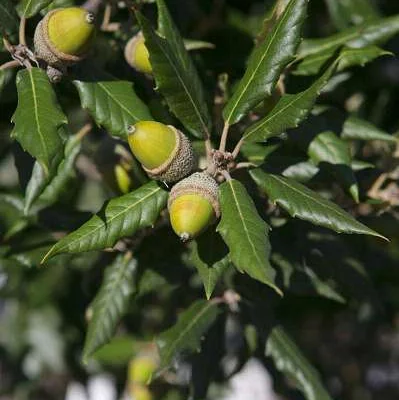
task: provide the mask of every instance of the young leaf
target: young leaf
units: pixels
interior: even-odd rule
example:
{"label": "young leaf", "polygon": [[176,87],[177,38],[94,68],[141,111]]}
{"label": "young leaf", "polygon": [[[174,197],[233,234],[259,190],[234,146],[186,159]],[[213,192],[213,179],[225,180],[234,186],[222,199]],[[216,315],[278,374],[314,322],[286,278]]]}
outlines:
{"label": "young leaf", "polygon": [[30,18],[37,14],[38,13],[43,9],[49,5],[53,0],[22,0],[18,5],[16,8],[18,13],[21,17]]}
{"label": "young leaf", "polygon": [[220,311],[216,303],[211,301],[199,300],[190,306],[187,310],[183,312],[174,326],[161,334],[156,340],[159,349],[161,361],[160,370],[167,368],[171,363],[175,357],[181,353],[194,352],[200,349],[201,339],[206,332],[215,321]]}
{"label": "young leaf", "polygon": [[56,96],[46,74],[42,69],[36,68],[22,70],[18,72],[16,82],[18,94],[18,105],[12,119],[15,125],[12,135],[19,141],[23,148],[27,151],[41,163],[47,174],[54,158],[62,152],[63,142],[59,132],[59,128],[68,122],[57,101]]}
{"label": "young leaf", "polygon": [[150,54],[150,61],[152,66],[157,87],[165,99],[170,109],[190,132],[198,138],[202,138],[208,134],[211,125],[211,121],[205,98],[205,95],[197,72],[178,32],[163,2],[158,0],[159,22],[160,36],[156,33],[149,22],[143,15],[138,12],[136,14],[144,35],[147,47]]}
{"label": "young leaf", "polygon": [[141,120],[151,120],[153,119],[147,107],[136,94],[132,86],[132,83],[127,81],[99,81],[93,82],[75,81],[74,83],[78,90],[80,96],[82,107],[87,109],[98,125],[102,125],[112,135],[120,137],[123,139],[127,139],[127,126],[135,123]]}
{"label": "young leaf", "polygon": [[76,253],[107,248],[113,246],[120,238],[132,235],[139,229],[145,227],[152,226],[159,214],[164,208],[166,204],[168,193],[160,187],[153,181],[132,192],[120,197],[112,199],[103,206],[102,210],[79,228],[65,237],[55,244],[45,256],[43,262],[55,255],[62,253]]}
{"label": "young leaf", "polygon": [[88,358],[98,349],[109,341],[113,335],[120,319],[126,311],[130,297],[134,290],[135,278],[135,274],[137,262],[125,253],[117,256],[111,265],[107,266],[102,284],[95,298],[90,306],[92,314],[88,327],[83,353],[83,359],[86,363]]}
{"label": "young leaf", "polygon": [[281,295],[280,289],[275,284],[275,272],[271,266],[269,261],[270,251],[271,250],[268,236],[269,227],[266,223],[259,215],[253,201],[242,184],[238,181],[233,179],[225,182],[220,187],[220,201],[222,217],[217,229],[223,238],[230,250],[230,259],[239,271],[248,273],[251,277],[260,281],[268,285]]}
{"label": "young leaf", "polygon": [[[346,48],[341,51],[337,71],[340,72],[348,68],[355,66],[363,66],[379,57],[386,55],[392,55],[391,52],[384,50],[377,46],[372,45],[361,48]],[[331,58],[332,54],[331,48],[327,50],[304,58],[297,66],[292,74],[305,76],[318,74],[326,62]]]}
{"label": "young leaf", "polygon": [[303,355],[297,346],[281,327],[275,327],[270,334],[267,341],[265,351],[265,355],[271,357],[274,361],[276,368],[284,374],[289,380],[294,382],[297,388],[303,393],[307,400],[333,400],[324,387],[321,381],[319,374]]}
{"label": "young leaf", "polygon": [[385,238],[381,235],[357,221],[349,214],[338,206],[330,201],[322,197],[317,193],[297,182],[288,178],[271,174],[267,174],[259,169],[255,169],[250,171],[251,176],[259,187],[267,194],[272,202],[277,204],[287,211],[290,215],[333,230],[339,233],[362,234]]}
{"label": "young leaf", "polygon": [[337,49],[344,45],[355,48],[365,47],[374,44],[378,44],[384,42],[399,32],[399,15],[393,15],[395,16],[380,19],[360,25],[356,27],[350,28],[329,37],[317,39],[307,39],[303,41],[299,49],[299,53],[298,57],[301,59],[310,55],[330,51],[330,56],[332,56]]}
{"label": "young leaf", "polygon": [[308,0],[291,0],[278,21],[264,41],[258,45],[251,55],[249,60],[247,69],[237,88],[223,110],[223,114],[225,122],[230,125],[237,122],[249,111],[263,99],[271,95],[276,84],[283,70],[286,66],[294,57],[299,44],[302,25],[306,15]]}
{"label": "young leaf", "polygon": [[228,250],[218,234],[214,231],[207,234],[202,235],[190,244],[190,249],[189,262],[196,267],[204,285],[206,297],[209,300],[220,277],[230,264],[230,261],[228,255]]}
{"label": "young leaf", "polygon": [[307,89],[297,94],[287,94],[281,97],[278,103],[268,115],[256,123],[250,126],[245,132],[243,136],[244,142],[249,142],[262,141],[274,136],[277,136],[288,129],[297,127],[308,115],[312,109],[316,100],[322,89],[327,83],[334,71],[336,63],[332,64],[323,75],[318,79]]}
{"label": "young leaf", "polygon": [[310,143],[308,149],[308,155],[315,165],[320,166],[321,163],[326,163],[330,164],[330,170],[342,183],[349,191],[356,202],[359,201],[358,187],[355,176],[351,167],[352,158],[349,147],[347,142],[338,137],[335,133],[328,131],[317,134]]}
{"label": "young leaf", "polygon": [[15,10],[14,3],[10,0],[2,0],[0,3],[0,35],[12,41],[16,40],[17,36],[18,28],[18,16]]}
{"label": "young leaf", "polygon": [[391,135],[381,130],[370,122],[361,119],[353,116],[351,116],[345,121],[341,135],[341,138],[345,139],[354,140],[366,140],[364,141],[376,140],[389,141],[387,142],[397,143],[398,139]]}

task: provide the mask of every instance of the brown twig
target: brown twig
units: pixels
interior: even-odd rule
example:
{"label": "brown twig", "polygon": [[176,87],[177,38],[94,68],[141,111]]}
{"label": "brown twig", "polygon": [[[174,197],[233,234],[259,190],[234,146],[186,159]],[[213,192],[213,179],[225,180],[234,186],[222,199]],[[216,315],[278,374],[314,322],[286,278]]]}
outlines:
{"label": "brown twig", "polygon": [[25,17],[21,17],[19,27],[19,44],[21,44],[25,46],[27,46],[26,41],[26,19]]}
{"label": "brown twig", "polygon": [[237,163],[232,170],[234,171],[236,170],[248,168],[252,167],[256,167],[256,164],[255,164],[251,162],[239,162],[241,163]]}
{"label": "brown twig", "polygon": [[220,174],[224,176],[222,177],[224,177],[226,181],[228,181],[232,180],[232,178],[230,174],[227,170],[220,170]]}
{"label": "brown twig", "polygon": [[244,140],[242,137],[235,147],[232,153],[232,154],[234,160],[238,155],[240,151],[242,144],[243,146]]}
{"label": "brown twig", "polygon": [[227,137],[228,139],[229,124],[226,122],[225,122],[222,133],[219,147],[219,151],[224,152],[226,149]]}
{"label": "brown twig", "polygon": [[9,61],[1,65],[0,66],[0,70],[11,69],[11,68],[15,68],[21,65],[20,62],[19,62],[15,60],[11,60],[13,61]]}

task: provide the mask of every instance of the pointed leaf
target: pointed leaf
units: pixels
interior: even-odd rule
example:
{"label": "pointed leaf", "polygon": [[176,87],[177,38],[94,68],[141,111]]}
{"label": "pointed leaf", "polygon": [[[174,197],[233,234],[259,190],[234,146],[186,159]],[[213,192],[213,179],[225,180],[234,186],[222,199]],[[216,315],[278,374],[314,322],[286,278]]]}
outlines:
{"label": "pointed leaf", "polygon": [[20,17],[30,18],[37,14],[38,13],[43,9],[49,5],[53,0],[22,0],[18,5],[16,9]]}
{"label": "pointed leaf", "polygon": [[281,327],[275,327],[270,334],[266,344],[265,355],[271,357],[274,361],[276,368],[284,374],[289,380],[294,382],[297,388],[303,393],[307,400],[333,400],[324,387],[318,372],[314,368],[305,357],[297,346]]}
{"label": "pointed leaf", "polygon": [[[384,55],[392,55],[391,52],[384,50],[377,46],[372,45],[361,48],[346,48],[341,51],[339,63],[337,69],[338,73],[348,68],[355,66],[362,66]],[[297,66],[293,73],[293,74],[306,76],[311,75],[318,74],[324,65],[331,57],[333,53],[330,48],[324,51],[304,58]]]}
{"label": "pointed leaf", "polygon": [[297,182],[288,178],[271,174],[267,174],[259,169],[256,169],[249,172],[256,183],[269,197],[272,202],[277,204],[287,211],[290,215],[333,230],[339,233],[362,234],[385,238],[381,235],[357,221],[349,214],[338,206],[330,201],[322,197],[317,193]]}
{"label": "pointed leaf", "polygon": [[160,370],[168,367],[176,356],[182,353],[197,351],[200,347],[201,339],[206,332],[215,321],[220,311],[216,303],[211,301],[199,300],[192,304],[187,310],[183,312],[174,326],[161,334],[156,340],[159,349],[161,361]]}
{"label": "pointed leaf", "polygon": [[330,164],[329,169],[333,175],[335,175],[350,193],[357,203],[359,200],[358,187],[355,176],[351,167],[352,158],[348,144],[334,133],[329,131],[317,134],[310,143],[308,149],[308,155],[315,165],[326,163]]}
{"label": "pointed leaf", "polygon": [[159,213],[163,210],[166,204],[168,193],[157,185],[154,181],[144,185],[140,188],[126,195],[112,199],[104,205],[101,211],[75,231],[60,240],[44,257],[43,262],[54,255],[62,253],[76,253],[107,248],[113,246],[120,238],[133,235],[140,228],[152,226],[158,217]]}
{"label": "pointed leaf", "polygon": [[244,187],[239,181],[233,179],[223,183],[220,187],[220,201],[222,217],[217,229],[223,238],[230,250],[230,259],[240,271],[248,273],[251,277],[260,281],[272,287],[277,293],[281,294],[281,290],[275,286],[275,271],[271,266],[269,261],[270,251],[271,250],[268,236],[269,227],[263,219],[259,216],[254,203]]}
{"label": "pointed leaf", "polygon": [[373,44],[378,44],[384,42],[399,32],[399,15],[395,15],[393,16],[379,19],[375,21],[365,23],[356,27],[350,28],[329,37],[317,39],[307,39],[303,41],[299,49],[299,56],[301,59],[310,55],[327,51],[331,51],[330,56],[332,56],[336,49],[344,45],[355,48],[361,48]]}
{"label": "pointed leaf", "polygon": [[345,139],[354,140],[364,140],[368,141],[373,140],[377,140],[388,141],[393,143],[397,143],[398,139],[391,135],[383,131],[371,123],[362,119],[352,116],[351,116],[345,121],[341,135],[341,138]]}
{"label": "pointed leaf", "polygon": [[226,123],[230,125],[236,123],[263,99],[271,95],[282,71],[293,58],[300,42],[300,36],[303,22],[306,16],[308,0],[291,0],[270,33],[265,39],[253,52],[249,60],[247,69],[237,88],[223,110],[223,115]]}
{"label": "pointed leaf", "polygon": [[16,80],[18,95],[18,105],[12,119],[15,125],[12,135],[19,141],[23,148],[41,163],[47,174],[54,158],[62,152],[63,142],[59,132],[59,127],[67,123],[66,117],[63,113],[57,101],[56,96],[45,72],[39,68],[23,69],[18,72]]}
{"label": "pointed leaf", "polygon": [[125,81],[99,81],[91,82],[75,81],[74,83],[78,90],[80,96],[82,107],[87,109],[98,125],[103,126],[112,135],[126,139],[127,135],[127,126],[135,123],[141,120],[151,120],[153,119],[147,107],[137,95],[134,90],[131,82]]}
{"label": "pointed leaf", "polygon": [[89,323],[83,353],[83,360],[87,362],[87,360],[95,351],[108,342],[112,337],[119,321],[126,311],[130,297],[134,290],[135,280],[135,274],[137,262],[126,254],[117,256],[113,263],[107,266],[102,284],[95,298],[90,306],[92,313]]}
{"label": "pointed leaf", "polygon": [[245,132],[243,136],[244,142],[262,141],[282,133],[288,129],[297,127],[308,115],[312,109],[316,100],[322,89],[327,83],[334,71],[335,67],[335,62],[330,68],[306,90],[297,94],[287,94],[281,97],[278,103],[268,115],[256,123],[250,126]]}
{"label": "pointed leaf", "polygon": [[220,237],[216,232],[212,231],[212,232],[202,235],[190,244],[190,249],[189,262],[196,267],[204,285],[206,297],[209,300],[220,277],[230,264],[230,261],[228,255],[228,250]]}
{"label": "pointed leaf", "polygon": [[150,59],[157,87],[165,99],[170,109],[190,132],[197,137],[202,138],[209,132],[211,122],[202,85],[197,72],[180,36],[163,2],[158,0],[159,22],[160,35],[157,34],[149,22],[143,15],[138,12],[136,14],[144,35],[147,47],[150,54]]}

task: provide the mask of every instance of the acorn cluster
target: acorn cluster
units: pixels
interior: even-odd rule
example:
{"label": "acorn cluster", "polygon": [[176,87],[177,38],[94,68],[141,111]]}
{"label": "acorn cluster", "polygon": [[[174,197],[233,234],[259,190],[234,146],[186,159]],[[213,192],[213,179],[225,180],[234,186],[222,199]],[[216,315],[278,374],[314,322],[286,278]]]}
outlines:
{"label": "acorn cluster", "polygon": [[162,181],[168,184],[174,184],[169,195],[168,206],[172,228],[182,241],[187,241],[197,236],[201,233],[220,216],[218,193],[218,185],[214,178],[204,172],[193,172],[195,165],[194,152],[190,140],[180,131],[172,126],[153,121],[141,121],[128,127],[128,141],[132,152],[139,161],[143,168],[152,179]]}
{"label": "acorn cluster", "polygon": [[[212,177],[204,172],[194,172],[195,162],[194,152],[190,140],[179,130],[172,126],[153,121],[141,121],[128,127],[128,141],[132,152],[150,178],[170,184],[176,184],[172,187],[169,198],[168,206],[172,228],[184,242],[197,236],[219,217],[218,185]],[[37,26],[34,37],[35,52],[37,57],[47,65],[47,73],[51,81],[56,82],[60,80],[68,67],[80,61],[87,55],[96,33],[93,14],[82,8],[76,7],[56,9],[47,13]],[[140,32],[130,39],[125,48],[125,57],[127,62],[138,71],[147,75],[153,72],[143,34]]]}

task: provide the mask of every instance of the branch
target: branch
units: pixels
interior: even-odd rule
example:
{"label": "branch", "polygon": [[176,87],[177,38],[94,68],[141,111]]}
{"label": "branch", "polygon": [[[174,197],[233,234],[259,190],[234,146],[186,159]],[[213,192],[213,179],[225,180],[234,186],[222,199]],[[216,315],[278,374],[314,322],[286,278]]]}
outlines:
{"label": "branch", "polygon": [[21,17],[19,27],[19,44],[21,44],[25,46],[27,46],[26,41],[26,33],[25,35],[26,27],[26,19],[25,17]]}
{"label": "branch", "polygon": [[225,122],[222,133],[219,147],[219,151],[224,152],[226,148],[227,138],[228,138],[229,124],[226,122]]}
{"label": "branch", "polygon": [[11,61],[7,62],[1,65],[0,66],[0,70],[3,70],[8,69],[15,68],[21,65],[20,64],[18,61],[14,60]]}
{"label": "branch", "polygon": [[243,138],[242,137],[235,147],[232,153],[233,159],[235,159],[238,155],[240,151],[241,147],[242,146],[244,142]]}

